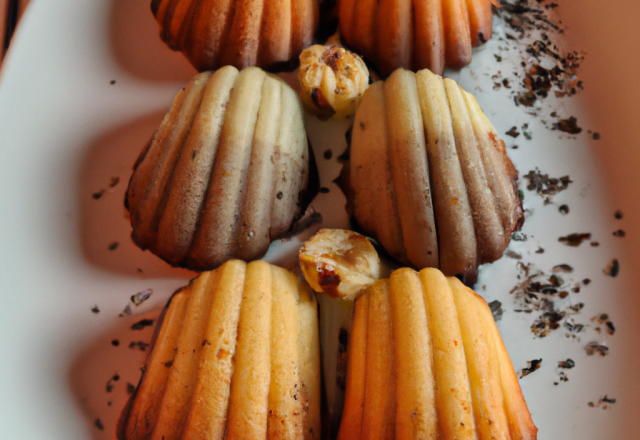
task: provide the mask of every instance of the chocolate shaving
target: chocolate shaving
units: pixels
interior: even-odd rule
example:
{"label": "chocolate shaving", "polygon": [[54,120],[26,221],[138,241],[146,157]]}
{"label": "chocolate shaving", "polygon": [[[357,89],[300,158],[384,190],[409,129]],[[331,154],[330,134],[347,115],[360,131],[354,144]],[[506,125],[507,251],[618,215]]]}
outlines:
{"label": "chocolate shaving", "polygon": [[133,324],[131,327],[132,330],[141,330],[145,328],[145,327],[152,326],[154,322],[154,320],[150,319],[143,319]]}
{"label": "chocolate shaving", "polygon": [[591,356],[595,354],[598,354],[603,357],[609,353],[609,349],[606,343],[601,343],[593,341],[585,345],[584,348],[587,354],[587,355]]}
{"label": "chocolate shaving", "polygon": [[571,134],[578,134],[582,132],[582,128],[577,126],[577,119],[572,116],[567,119],[560,119],[552,125],[553,129],[557,130]]}
{"label": "chocolate shaving", "polygon": [[564,237],[561,237],[557,240],[569,246],[575,247],[579,246],[582,242],[591,239],[591,233],[574,233],[568,235]]}
{"label": "chocolate shaving", "polygon": [[131,296],[131,302],[136,306],[137,306],[141,304],[150,298],[153,293],[153,289],[149,288],[145,290],[137,293]]}
{"label": "chocolate shaving", "polygon": [[[568,176],[564,176],[557,178],[549,177],[549,174],[544,174],[537,168],[524,175],[524,178],[528,180],[527,186],[527,190],[534,191],[541,196],[546,197],[546,201],[550,201],[552,197],[567,189],[572,182]],[[566,209],[568,214],[568,206]]]}
{"label": "chocolate shaving", "polygon": [[520,378],[522,378],[532,373],[540,368],[541,366],[542,359],[533,359],[535,360],[528,361],[526,362],[530,365],[529,366],[521,370]]}
{"label": "chocolate shaving", "polygon": [[619,263],[617,259],[613,259],[606,267],[603,271],[606,275],[613,277],[617,276],[619,272]]}
{"label": "chocolate shaving", "polygon": [[497,300],[496,300],[489,302],[488,305],[496,322],[502,319],[502,318],[504,311],[502,307],[502,303]]}
{"label": "chocolate shaving", "polygon": [[558,368],[567,369],[571,369],[575,367],[575,363],[572,359],[568,358],[567,360],[558,362]]}

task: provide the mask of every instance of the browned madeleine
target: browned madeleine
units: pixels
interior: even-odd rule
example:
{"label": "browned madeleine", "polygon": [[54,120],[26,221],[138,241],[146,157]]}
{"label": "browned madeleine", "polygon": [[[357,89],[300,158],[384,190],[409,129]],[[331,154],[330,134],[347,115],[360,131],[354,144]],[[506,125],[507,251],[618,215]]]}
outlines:
{"label": "browned madeleine", "polygon": [[302,106],[295,92],[281,80],[254,67],[239,71],[230,65],[214,72],[205,72],[196,76],[176,95],[171,108],[148,146],[135,165],[126,196],[132,227],[132,238],[142,249],[148,249],[172,265],[197,270],[210,270],[232,257],[248,261],[260,258],[266,252],[271,241],[287,233],[296,217],[302,214],[307,202],[310,165],[310,152],[304,127]]}
{"label": "browned madeleine", "polygon": [[308,287],[289,271],[262,261],[248,263],[232,259],[216,270],[204,273],[173,295],[161,318],[147,363],[138,387],[121,415],[117,432],[119,440],[238,439],[320,439],[320,369],[317,307],[314,296]]}
{"label": "browned madeleine", "polygon": [[384,82],[376,82],[366,91],[356,114],[352,132],[350,156],[344,185],[350,212],[364,233],[377,239],[389,254],[401,262],[418,268],[431,267],[439,268],[448,276],[461,276],[465,283],[473,283],[477,276],[477,266],[500,258],[508,244],[512,233],[521,227],[524,220],[522,205],[516,186],[517,172],[507,155],[504,144],[472,95],[460,88],[454,80],[442,78],[426,69],[415,73],[399,68]]}
{"label": "browned madeleine", "polygon": [[405,268],[394,271],[388,279],[378,280],[365,290],[356,302],[348,353],[345,404],[338,440],[379,439],[475,439],[534,440],[538,434],[523,396],[514,370],[486,301],[455,278],[446,278],[438,269],[426,268],[419,272]]}
{"label": "browned madeleine", "polygon": [[491,0],[340,0],[339,19],[341,36],[348,46],[376,65],[382,75],[386,76],[398,68],[406,68],[414,71],[427,68],[441,75],[445,66],[460,68],[471,62],[471,48],[490,39],[492,32],[492,21]]}
{"label": "browned madeleine", "polygon": [[[357,244],[351,231],[322,230],[308,241],[299,256],[302,266],[316,265],[321,271],[304,270],[305,277],[314,290],[349,299],[356,298],[346,352],[346,387],[338,440],[406,439],[535,440],[537,433],[511,362],[486,301],[454,277],[447,278],[436,268],[426,268],[418,272],[410,268],[393,270],[388,277],[376,279],[371,269],[376,252]],[[344,355],[323,333],[321,343],[324,357]],[[327,267],[335,268],[333,282],[327,285],[321,284]],[[321,308],[321,316],[331,310]],[[357,295],[345,295],[356,290]],[[340,385],[326,384],[327,388]]]}
{"label": "browned madeleine", "polygon": [[246,1],[224,0],[152,0],[151,8],[160,28],[160,36],[172,49],[182,51],[194,67],[200,71],[215,69],[227,65],[232,65],[240,69],[251,66],[257,66],[270,70],[274,70],[296,64],[298,56],[303,49],[310,45],[318,24],[318,0],[250,0]]}

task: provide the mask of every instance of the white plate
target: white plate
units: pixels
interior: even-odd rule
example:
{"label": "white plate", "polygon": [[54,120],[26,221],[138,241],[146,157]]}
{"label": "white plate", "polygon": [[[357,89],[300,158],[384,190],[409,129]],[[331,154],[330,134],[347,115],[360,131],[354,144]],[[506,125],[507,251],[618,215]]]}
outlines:
{"label": "white plate", "polygon": [[[146,353],[128,347],[130,342],[150,340],[151,328],[133,331],[129,326],[144,318],[154,318],[172,292],[194,275],[190,272],[170,268],[152,254],[138,250],[130,241],[123,196],[133,161],[160,121],[174,94],[194,73],[180,54],[170,52],[159,39],[147,0],[34,1],[23,20],[2,72],[0,87],[0,359],[0,436],[3,440],[112,438],[114,424],[127,396],[127,383],[136,384]],[[586,90],[569,99],[547,101],[566,116],[575,115],[583,128],[601,132],[601,140],[595,142],[585,133],[572,137],[548,130],[522,108],[514,106],[506,90],[493,91],[490,75],[498,67],[493,56],[502,42],[495,38],[475,54],[472,65],[452,75],[474,93],[500,133],[529,122],[533,140],[518,138],[519,150],[508,150],[522,176],[536,167],[555,177],[569,174],[574,183],[554,199],[555,205],[543,206],[542,197],[525,190],[525,206],[530,212],[523,230],[530,240],[515,243],[509,248],[545,271],[558,264],[570,263],[576,270],[565,278],[579,281],[589,277],[593,282],[570,300],[586,304],[575,320],[587,324],[578,341],[557,330],[544,339],[535,339],[529,329],[534,316],[513,312],[516,307],[509,290],[517,283],[516,260],[507,257],[482,269],[477,289],[490,300],[499,299],[506,311],[499,325],[517,371],[527,366],[529,360],[543,358],[542,368],[520,381],[541,439],[637,439],[635,422],[640,409],[640,367],[637,337],[640,333],[638,282],[640,270],[640,237],[634,226],[640,225],[640,174],[636,170],[640,160],[636,129],[640,105],[640,52],[634,49],[640,39],[637,23],[640,11],[638,2],[583,0],[561,6],[569,46],[588,52],[580,72]],[[324,227],[346,227],[343,195],[332,182],[340,168],[335,157],[345,149],[344,134],[349,122],[326,124],[306,118],[321,172],[322,185],[331,189],[312,204],[325,217]],[[566,247],[557,238],[575,232],[591,232],[601,246]],[[150,300],[133,309],[134,316],[118,317],[132,294],[151,287],[154,293]],[[606,311],[617,328],[615,335],[598,334],[588,318]],[[611,352],[607,357],[587,356],[582,345],[592,340],[608,343]],[[284,261],[300,243],[296,238],[269,253],[270,259]],[[567,371],[569,382],[558,382],[557,361],[573,358],[577,367]],[[613,279],[601,271],[613,257],[620,261],[620,274]],[[588,407],[606,395],[617,403]],[[570,215],[560,215],[557,204],[569,204]],[[611,234],[620,227],[628,233],[624,239]],[[117,372],[119,378],[108,393],[107,384]],[[334,153],[330,161],[322,157],[328,148]],[[613,219],[616,209],[623,211],[624,219]],[[120,243],[116,250],[107,249],[114,241]],[[95,427],[95,419],[101,420],[104,430]],[[121,180],[110,189],[112,176]],[[98,201],[91,195],[104,189]],[[546,250],[542,255],[534,252],[540,246]],[[505,135],[509,147],[515,142]]]}

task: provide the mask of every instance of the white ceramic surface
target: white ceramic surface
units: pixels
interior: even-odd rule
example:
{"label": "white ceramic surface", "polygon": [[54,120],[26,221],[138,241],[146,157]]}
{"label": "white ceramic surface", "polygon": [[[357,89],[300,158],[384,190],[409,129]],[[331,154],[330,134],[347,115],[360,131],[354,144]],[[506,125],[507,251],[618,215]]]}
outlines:
{"label": "white ceramic surface", "polygon": [[[30,4],[0,75],[0,415],[1,440],[113,438],[113,427],[127,396],[127,383],[136,384],[146,353],[128,347],[131,341],[149,341],[152,329],[130,330],[132,324],[144,318],[155,318],[171,293],[195,274],[171,268],[150,253],[141,251],[131,243],[123,198],[133,161],[160,121],[175,92],[195,73],[180,54],[172,53],[159,39],[147,0],[38,0]],[[586,132],[572,137],[546,128],[521,107],[515,107],[504,89],[493,91],[490,76],[497,68],[494,54],[501,43],[497,37],[475,53],[472,65],[450,75],[475,94],[500,133],[529,122],[533,140],[516,139],[520,148],[508,150],[522,176],[536,167],[555,177],[569,174],[574,183],[545,207],[540,196],[525,190],[525,205],[529,214],[523,230],[530,240],[512,243],[510,249],[546,272],[559,263],[570,263],[576,271],[564,277],[576,281],[589,277],[593,282],[570,300],[586,304],[575,320],[589,325],[577,340],[566,338],[560,329],[542,340],[531,335],[532,315],[518,314],[510,290],[517,282],[516,260],[507,257],[482,269],[477,289],[489,300],[500,299],[506,312],[499,325],[517,371],[527,366],[527,360],[542,358],[542,368],[520,381],[541,439],[635,439],[640,408],[640,354],[638,348],[640,297],[638,286],[640,263],[640,174],[636,170],[640,160],[636,123],[640,110],[640,52],[634,48],[640,40],[640,2],[583,0],[562,3],[559,12],[567,26],[566,45],[588,52],[580,72],[586,89],[573,98],[546,102],[565,116],[576,115],[582,128],[600,132],[601,139],[593,142]],[[344,133],[349,122],[324,123],[307,116],[307,124],[320,168],[321,184],[331,190],[312,204],[324,216],[324,227],[348,227],[343,196],[332,181],[341,168],[335,158],[345,149]],[[267,258],[285,263],[313,229],[299,237],[273,246]],[[575,232],[591,232],[601,246],[566,247],[557,238]],[[613,336],[596,333],[589,317],[606,311],[618,330]],[[154,293],[150,300],[133,309],[133,316],[119,317],[132,294],[151,287]],[[607,357],[587,356],[582,345],[592,340],[608,343],[611,352]],[[554,385],[558,378],[557,362],[572,357],[577,367],[567,371],[569,381]],[[619,258],[621,270],[615,279],[601,271],[612,258]],[[607,408],[587,406],[605,396],[617,400]],[[556,206],[568,203],[571,213],[561,216]],[[612,231],[622,228],[628,233],[624,238],[613,237]],[[328,148],[334,153],[330,161],[322,157]],[[613,219],[617,209],[625,214],[622,220]],[[104,195],[96,201],[91,195],[104,189]],[[108,185],[115,176],[121,180],[112,188]],[[509,147],[517,142],[504,135]],[[99,418],[104,430],[94,425]]]}

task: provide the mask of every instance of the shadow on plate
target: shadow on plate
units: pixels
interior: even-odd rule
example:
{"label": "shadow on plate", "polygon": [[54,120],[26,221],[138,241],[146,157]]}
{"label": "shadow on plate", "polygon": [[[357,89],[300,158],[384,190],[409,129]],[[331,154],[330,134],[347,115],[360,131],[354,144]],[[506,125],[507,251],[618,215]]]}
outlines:
{"label": "shadow on plate", "polygon": [[96,139],[88,148],[81,163],[78,179],[79,232],[83,256],[91,264],[105,270],[134,277],[149,278],[180,278],[191,279],[196,275],[192,272],[172,267],[148,251],[141,251],[130,238],[131,228],[127,211],[124,206],[124,197],[134,162],[161,122],[164,115],[164,111],[136,119]]}
{"label": "shadow on plate", "polygon": [[179,81],[186,82],[197,73],[180,52],[174,52],[162,41],[159,35],[159,28],[150,9],[151,0],[112,0],[110,12],[110,25],[109,36],[110,44],[114,57],[122,68],[133,76],[146,80],[172,82]]}
{"label": "shadow on plate", "polygon": [[133,390],[138,384],[144,364],[149,352],[148,344],[152,337],[154,326],[148,326],[140,330],[132,330],[130,326],[143,319],[151,319],[155,322],[160,314],[161,308],[147,313],[120,318],[117,323],[82,350],[74,360],[68,372],[68,383],[75,401],[86,421],[92,440],[114,439],[115,427],[120,414]]}

